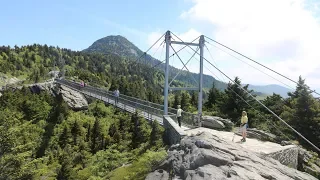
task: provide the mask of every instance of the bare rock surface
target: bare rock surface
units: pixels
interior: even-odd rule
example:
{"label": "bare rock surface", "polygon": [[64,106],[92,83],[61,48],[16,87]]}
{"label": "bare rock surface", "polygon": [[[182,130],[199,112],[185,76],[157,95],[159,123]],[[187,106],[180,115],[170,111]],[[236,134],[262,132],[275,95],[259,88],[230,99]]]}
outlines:
{"label": "bare rock surface", "polygon": [[231,130],[234,124],[228,119],[224,119],[220,117],[216,116],[202,116],[202,118],[201,123],[203,127],[205,127],[213,129],[218,129]]}
{"label": "bare rock surface", "polygon": [[61,93],[64,100],[68,105],[71,108],[75,110],[81,110],[88,109],[88,103],[85,97],[80,93],[65,86],[61,85],[60,86],[60,93]]}
{"label": "bare rock surface", "polygon": [[[268,157],[263,158],[259,156],[254,152],[243,147],[239,144],[228,141],[213,134],[208,132],[200,132],[199,134],[184,137],[179,144],[174,145],[169,148],[167,159],[159,166],[157,171],[149,174],[151,176],[155,179],[160,179],[164,180],[164,173],[173,172],[170,176],[174,179],[196,180],[223,179],[235,179],[239,180],[244,179],[268,179],[281,180],[285,179],[306,180],[315,180],[316,178],[308,174],[286,166],[281,164],[280,162]],[[161,178],[154,176],[156,172],[162,175]]]}

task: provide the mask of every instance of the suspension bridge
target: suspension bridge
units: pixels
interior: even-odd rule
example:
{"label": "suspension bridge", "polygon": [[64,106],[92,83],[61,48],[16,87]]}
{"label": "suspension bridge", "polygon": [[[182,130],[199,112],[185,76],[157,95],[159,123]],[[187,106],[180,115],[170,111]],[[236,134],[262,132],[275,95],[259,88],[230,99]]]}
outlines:
{"label": "suspension bridge", "polygon": [[[79,84],[62,78],[58,79],[55,79],[55,83],[63,85],[89,96],[103,101],[107,103],[112,104],[122,109],[131,113],[138,111],[140,115],[151,121],[156,120],[165,127],[170,136],[176,136],[173,138],[173,143],[179,142],[180,138],[185,135],[184,130],[193,129],[201,126],[202,109],[203,99],[203,67],[207,68],[218,80],[223,81],[215,75],[210,69],[204,66],[204,61],[208,63],[215,69],[230,81],[236,85],[250,96],[279,120],[312,146],[320,153],[320,149],[297,131],[255,97],[240,85],[233,81],[231,78],[218,68],[216,64],[204,57],[204,47],[208,50],[211,57],[213,59],[211,54],[206,44],[212,42],[217,44],[251,61],[283,77],[292,82],[298,84],[297,82],[248,57],[206,36],[202,35],[190,42],[185,42],[173,33],[169,31],[167,31],[142,55],[137,60],[138,63],[142,57],[147,54],[149,50],[153,48],[160,40],[164,38],[165,48],[166,50],[165,59],[151,68],[155,68],[164,62],[165,65],[164,100],[164,104],[157,104],[144,100],[124,95],[120,95],[119,99],[119,103],[115,103],[114,97],[113,93],[101,88],[88,86],[83,87]],[[182,112],[183,119],[182,120],[182,125],[181,129],[174,121],[177,121],[175,115],[178,109],[168,107],[168,98],[169,90],[173,91],[184,90],[193,90],[198,91],[198,113],[194,114],[187,112]],[[174,80],[184,68],[189,72],[190,72],[186,66],[196,53],[200,57],[199,65],[199,79],[197,80],[193,78],[197,85],[196,87],[169,87]],[[177,75],[169,81],[169,64],[170,58],[175,54],[183,65],[183,67]],[[194,53],[187,63],[183,62],[178,53],[186,47],[192,50]],[[183,45],[183,47],[177,51],[174,49],[173,44],[179,45]],[[251,104],[243,99],[240,95],[233,91],[241,99],[246,103],[253,108]],[[266,119],[271,125],[275,127],[270,120],[262,116],[261,117]],[[314,89],[310,92],[320,95]],[[170,47],[174,53],[170,57]],[[178,41],[173,40],[172,36],[174,36]],[[195,42],[198,38],[199,42]],[[197,47],[196,51],[193,47]],[[287,84],[280,82],[287,86]]]}

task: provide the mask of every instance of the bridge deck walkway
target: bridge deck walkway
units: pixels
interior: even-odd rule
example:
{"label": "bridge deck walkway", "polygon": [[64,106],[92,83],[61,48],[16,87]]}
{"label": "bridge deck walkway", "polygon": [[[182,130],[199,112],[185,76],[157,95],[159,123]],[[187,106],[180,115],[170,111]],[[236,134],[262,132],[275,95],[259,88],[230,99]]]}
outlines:
{"label": "bridge deck walkway", "polygon": [[[94,97],[92,98],[98,99],[106,103],[114,106],[130,113],[134,113],[138,110],[140,116],[141,116],[150,121],[157,120],[161,126],[162,124],[163,126],[163,118],[164,117],[159,114],[164,110],[157,109],[146,105],[142,105],[138,103],[134,102],[129,102],[131,101],[124,98],[119,97],[118,102],[119,103],[115,104],[115,99],[112,95],[110,98],[110,95],[103,92],[98,91],[96,88],[94,93],[92,87],[80,87],[80,86],[75,84],[75,85],[64,83],[61,81],[56,82],[71,89],[81,93],[87,96]],[[186,130],[191,129],[188,127],[183,125],[180,127],[184,130]],[[173,117],[176,116],[172,113],[168,114]]]}

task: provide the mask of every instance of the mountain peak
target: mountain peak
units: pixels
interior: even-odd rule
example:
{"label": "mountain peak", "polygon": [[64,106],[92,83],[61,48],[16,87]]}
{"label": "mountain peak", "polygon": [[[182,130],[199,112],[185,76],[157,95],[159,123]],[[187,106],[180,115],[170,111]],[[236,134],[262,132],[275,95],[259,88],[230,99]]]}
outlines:
{"label": "mountain peak", "polygon": [[116,54],[122,56],[130,57],[135,58],[141,55],[143,52],[131,42],[126,38],[120,35],[109,35],[94,42],[91,46],[84,50],[82,51],[87,52],[92,52],[106,54]]}
{"label": "mountain peak", "polygon": [[[145,53],[142,51],[125,37],[120,35],[110,35],[99,39],[96,41],[89,47],[82,52],[94,53],[109,54],[113,54],[121,56],[126,58],[135,60]],[[290,90],[278,85],[271,84],[264,86],[258,86],[250,85],[248,88],[254,90],[257,95],[262,95],[264,94],[271,95],[275,93],[279,94],[285,98]],[[205,88],[211,88],[214,81],[218,89],[222,90],[226,88],[227,84],[223,82],[217,80],[211,76],[205,74],[203,78],[203,83]],[[165,68],[163,64],[158,63],[162,62],[148,54],[142,57],[143,63],[147,63],[152,66],[158,65],[157,68],[164,70]],[[177,80],[185,83],[189,85],[194,85],[193,79],[190,79],[190,75],[181,73],[176,79]],[[176,69],[178,68],[171,67],[171,75],[174,77],[180,70]],[[199,74],[193,73],[194,77],[198,78]]]}

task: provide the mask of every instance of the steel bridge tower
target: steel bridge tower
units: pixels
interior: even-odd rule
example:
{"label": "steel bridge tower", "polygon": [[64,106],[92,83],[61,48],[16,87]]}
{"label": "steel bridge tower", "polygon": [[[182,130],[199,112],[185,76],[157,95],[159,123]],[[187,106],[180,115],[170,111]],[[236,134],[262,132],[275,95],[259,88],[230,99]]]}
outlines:
{"label": "steel bridge tower", "polygon": [[[172,41],[171,38],[171,32],[167,31],[165,35],[166,50],[165,69],[165,75],[164,96],[164,115],[168,115],[168,95],[169,89],[172,90],[196,90],[199,92],[198,101],[198,117],[200,121],[200,119],[202,115],[202,107],[203,89],[202,91],[203,85],[203,55],[204,51],[203,50],[205,41],[204,39],[204,35],[200,35],[199,43],[195,43],[178,41]],[[174,87],[170,87],[170,85],[168,81],[169,79],[169,58],[170,48],[171,44],[175,44],[189,46],[195,46],[199,48],[200,50],[200,67],[199,78],[198,87],[177,87],[179,88]]]}

